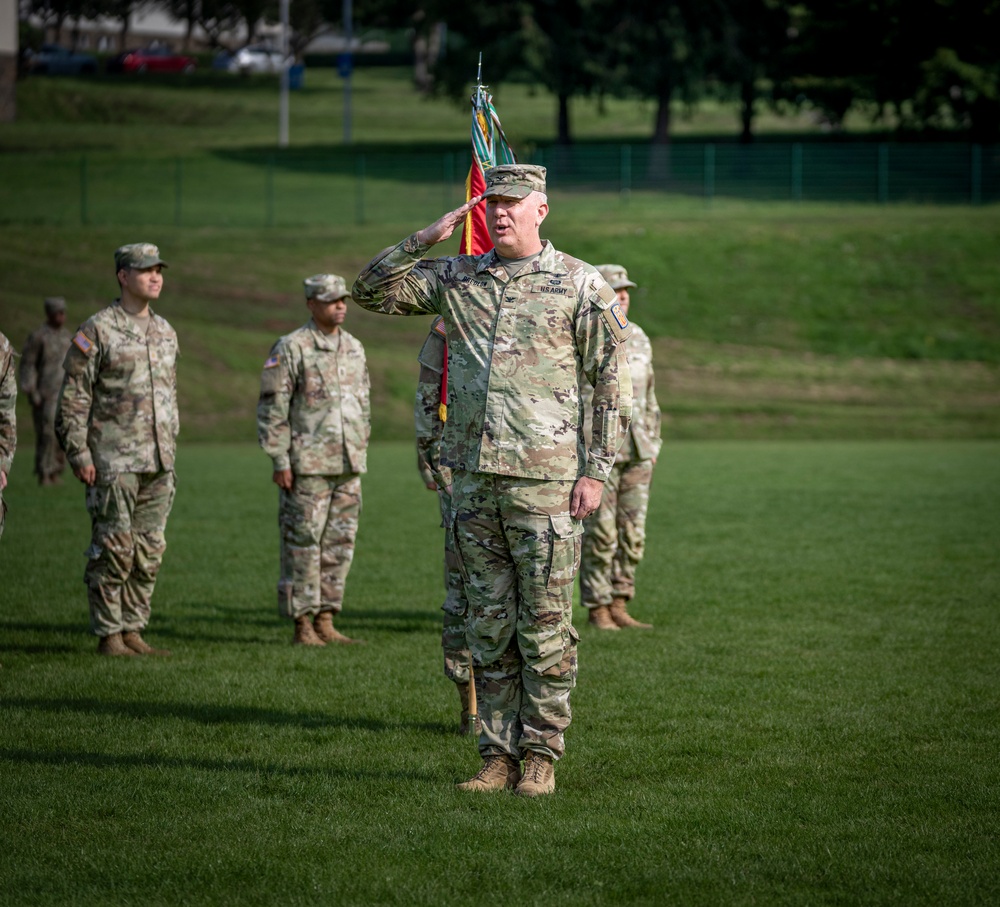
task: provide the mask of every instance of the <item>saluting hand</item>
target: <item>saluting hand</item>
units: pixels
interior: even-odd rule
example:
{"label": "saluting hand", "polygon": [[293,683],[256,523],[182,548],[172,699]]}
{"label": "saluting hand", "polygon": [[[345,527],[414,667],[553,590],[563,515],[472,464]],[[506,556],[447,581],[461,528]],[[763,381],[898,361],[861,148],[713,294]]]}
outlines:
{"label": "saluting hand", "polygon": [[472,198],[462,206],[444,215],[432,224],[416,233],[417,241],[427,245],[433,245],[448,239],[453,233],[457,226],[463,222],[468,212],[484,200],[485,196],[481,195]]}

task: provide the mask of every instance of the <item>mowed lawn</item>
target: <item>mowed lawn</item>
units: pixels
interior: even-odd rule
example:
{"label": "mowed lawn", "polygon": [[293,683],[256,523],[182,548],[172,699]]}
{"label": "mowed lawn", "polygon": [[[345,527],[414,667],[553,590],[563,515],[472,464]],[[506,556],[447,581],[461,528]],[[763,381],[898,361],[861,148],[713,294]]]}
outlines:
{"label": "mowed lawn", "polygon": [[441,536],[433,497],[419,483],[410,443],[380,442],[372,449],[360,535],[341,628],[366,646],[303,651],[276,613],[277,503],[266,456],[251,445],[181,445],[178,493],[148,639],[175,651],[171,659],[101,660],[88,633],[82,571],[89,529],[78,485],[40,490],[30,479],[30,432],[24,431],[9,490],[10,514],[0,549],[0,895],[3,904],[415,904],[804,904],[991,904],[1000,901],[998,737],[1000,733],[1000,443],[988,441],[722,442],[670,441],[657,468],[636,614],[655,623],[654,631],[598,635],[578,608],[580,674],[566,756],[557,766],[557,793],[538,802],[454,790],[479,764],[474,743],[454,735],[458,700],[440,667]]}

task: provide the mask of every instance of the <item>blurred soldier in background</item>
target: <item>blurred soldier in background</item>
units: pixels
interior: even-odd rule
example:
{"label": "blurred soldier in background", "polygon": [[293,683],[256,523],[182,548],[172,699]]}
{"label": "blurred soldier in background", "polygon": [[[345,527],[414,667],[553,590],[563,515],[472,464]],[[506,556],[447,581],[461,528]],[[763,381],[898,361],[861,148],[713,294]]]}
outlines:
{"label": "blurred soldier in background", "polygon": [[[531,798],[555,791],[554,761],[563,755],[576,673],[577,633],[572,624],[572,602],[583,519],[595,510],[629,420],[632,396],[624,345],[630,325],[617,309],[615,294],[594,267],[558,251],[540,238],[539,229],[548,212],[544,167],[505,163],[486,172],[486,191],[373,259],[356,279],[353,296],[364,308],[389,315],[436,314],[443,316],[449,349],[451,402],[442,442],[441,461],[452,469],[452,522],[468,601],[467,640],[472,652],[479,709],[481,770],[458,788],[471,791],[513,790]],[[484,200],[492,250],[480,255],[427,258],[430,248],[449,238],[476,204]],[[593,386],[593,443],[584,448],[579,393],[583,373]]]}
{"label": "blurred soldier in background", "polygon": [[170,655],[169,650],[152,648],[140,635],[149,623],[153,590],[166,546],[165,527],[173,503],[176,484],[174,461],[179,426],[176,383],[177,337],[171,325],[149,307],[162,293],[164,262],[156,245],[136,242],[115,250],[115,269],[122,296],[84,322],[73,337],[64,362],[65,375],[57,406],[56,433],[76,477],[86,485],[86,506],[92,522],[92,535],[85,572],[92,632],[100,638],[98,653],[107,656]]}
{"label": "blurred soldier in background", "polygon": [[440,451],[442,434],[447,417],[447,348],[443,318],[438,316],[434,320],[418,357],[420,368],[414,409],[418,470],[426,488],[437,492],[445,535],[444,575],[446,596],[442,609],[444,613],[442,637],[445,676],[456,685],[461,703],[460,734],[468,734],[470,729],[470,657],[465,631],[467,604],[451,523],[452,474],[450,468],[441,464]]}
{"label": "blurred soldier in background", "polygon": [[[661,446],[661,413],[656,399],[651,344],[645,332],[632,320],[632,333],[625,345],[633,387],[632,419],[626,439],[619,449],[599,507],[585,522],[580,571],[581,602],[589,612],[589,623],[603,630],[615,631],[625,627],[650,629],[652,625],[638,621],[627,612],[628,602],[635,596],[635,573],[644,552],[646,518],[652,474]],[[619,264],[598,265],[600,272],[616,292],[619,306],[627,315],[630,303],[629,289],[637,286]],[[593,389],[585,382],[580,391],[586,402],[593,395]]]}
{"label": "blurred soldier in background", "polygon": [[63,364],[72,337],[64,325],[66,317],[66,303],[62,297],[49,297],[44,300],[46,322],[30,334],[23,349],[20,367],[20,382],[22,391],[28,398],[32,407],[36,440],[35,457],[35,470],[40,486],[61,484],[61,474],[65,467],[65,455],[58,443],[55,433],[56,406],[64,375]]}
{"label": "blurred soldier in background", "polygon": [[343,329],[349,295],[344,279],[334,274],[319,274],[304,280],[306,303],[312,316],[306,324],[277,341],[264,365],[257,414],[259,444],[273,460],[273,482],[278,485],[281,550],[278,596],[279,614],[295,621],[293,643],[312,646],[356,642],[334,628],[333,618],[342,611],[345,584],[353,557],[362,499],[360,475],[366,472],[366,456],[370,433],[370,383],[362,343]]}
{"label": "blurred soldier in background", "polygon": [[0,537],[3,533],[6,510],[6,505],[3,499],[3,491],[6,487],[16,447],[16,417],[15,408],[17,391],[14,364],[14,350],[6,337],[0,332]]}

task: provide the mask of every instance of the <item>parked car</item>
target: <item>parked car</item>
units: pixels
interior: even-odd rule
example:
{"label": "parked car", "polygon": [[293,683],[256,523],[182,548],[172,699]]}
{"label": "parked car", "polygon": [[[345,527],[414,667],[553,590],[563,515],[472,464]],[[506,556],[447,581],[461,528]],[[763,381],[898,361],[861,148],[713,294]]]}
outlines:
{"label": "parked car", "polygon": [[192,73],[196,67],[196,61],[193,57],[175,53],[166,46],[152,46],[144,48],[129,50],[108,61],[107,72],[140,73]]}
{"label": "parked car", "polygon": [[[228,60],[227,69],[232,72],[246,73],[273,73],[281,71],[284,58],[280,49],[270,45],[259,44],[261,45],[248,45],[236,51]],[[292,60],[290,56],[287,61],[291,64]]]}
{"label": "parked car", "polygon": [[25,52],[25,66],[27,72],[37,74],[72,75],[97,73],[98,67],[96,57],[86,53],[77,53],[56,44],[43,44],[38,52],[34,52],[29,50]]}

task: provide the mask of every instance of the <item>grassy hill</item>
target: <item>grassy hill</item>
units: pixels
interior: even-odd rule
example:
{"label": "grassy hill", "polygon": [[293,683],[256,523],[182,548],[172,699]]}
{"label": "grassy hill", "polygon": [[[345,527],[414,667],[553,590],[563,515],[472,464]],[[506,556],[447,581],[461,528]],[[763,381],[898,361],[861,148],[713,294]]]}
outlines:
{"label": "grassy hill", "polygon": [[[1000,208],[975,207],[828,205],[739,202],[718,198],[710,205],[680,196],[635,193],[626,205],[614,194],[555,193],[544,233],[558,247],[592,262],[620,261],[638,283],[631,315],[653,338],[659,393],[669,436],[691,438],[997,437],[1000,426]],[[445,209],[437,191],[410,207],[422,187],[393,181],[382,186],[376,223],[357,223],[347,191],[318,194],[315,204],[342,214],[332,226],[250,226],[234,194],[230,226],[178,226],[150,213],[153,198],[170,192],[151,168],[147,190],[131,193],[127,228],[105,221],[71,226],[44,222],[46,211],[5,210],[0,218],[0,327],[18,346],[40,319],[44,295],[64,294],[74,325],[115,294],[110,253],[124,241],[157,241],[171,266],[160,309],[176,326],[182,343],[180,386],[185,441],[251,439],[259,368],[274,338],[305,320],[300,280],[319,271],[336,271],[351,280],[372,254],[424,225]],[[57,169],[70,175],[52,197],[78,193],[77,162],[84,149],[151,166],[178,154],[237,160],[246,151],[274,146],[277,126],[276,80],[203,73],[192,79],[29,79],[19,84],[20,122],[0,126],[0,154],[18,155],[17,182],[50,184]],[[353,137],[360,146],[404,155],[428,146],[465,148],[468,112],[447,100],[419,98],[400,70],[359,70],[353,82]],[[422,319],[389,319],[353,309],[347,325],[368,348],[376,399],[375,437],[408,438],[417,352],[428,324]],[[331,71],[310,71],[291,103],[291,147],[336,147],[342,140],[343,83]],[[496,99],[512,142],[520,149],[551,140],[553,101],[523,86],[504,87]],[[604,111],[589,101],[573,106],[579,141],[642,140],[650,112],[641,103],[608,102]],[[732,112],[712,107],[678,123],[681,135],[718,132]],[[790,129],[796,123],[764,119],[763,130]],[[299,192],[321,185],[318,177],[302,174]],[[15,192],[14,177],[0,177],[0,192]],[[458,250],[454,240],[441,246],[443,255]]]}

